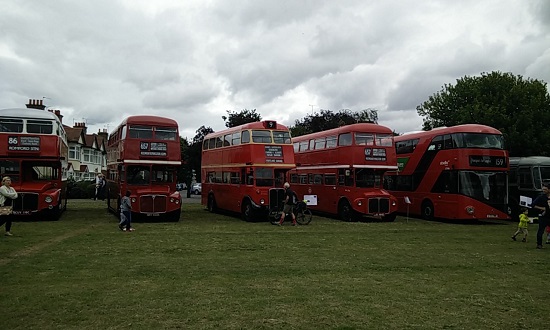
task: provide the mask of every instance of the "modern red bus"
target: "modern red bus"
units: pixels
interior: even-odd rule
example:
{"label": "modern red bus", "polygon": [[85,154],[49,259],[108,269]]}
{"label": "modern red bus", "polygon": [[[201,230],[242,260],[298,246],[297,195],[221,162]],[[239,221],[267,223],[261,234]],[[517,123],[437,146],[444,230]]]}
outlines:
{"label": "modern red bus", "polygon": [[213,212],[219,209],[242,214],[243,219],[247,221],[264,218],[270,210],[270,206],[275,205],[275,200],[284,190],[283,186],[287,172],[295,166],[293,149],[288,128],[274,121],[266,121],[250,123],[209,134],[204,139],[203,144],[201,170],[202,186],[202,204],[206,206]]}
{"label": "modern red bus", "polygon": [[180,141],[177,122],[171,119],[152,115],[136,115],[127,118],[110,134],[107,145],[107,202],[109,210],[119,216],[121,198],[128,189],[131,193],[132,209],[132,218],[154,217],[154,220],[179,221],[181,210],[181,200],[180,193],[176,190],[177,170],[181,163],[181,154]]}
{"label": "modern red bus", "polygon": [[420,216],[426,219],[470,220],[475,219],[509,219],[507,201],[507,173],[509,169],[508,155],[501,132],[491,127],[477,124],[467,124],[450,127],[437,128],[427,131],[405,134],[395,137],[395,143],[399,169],[385,178],[387,189],[398,198],[399,212]]}
{"label": "modern red bus", "polygon": [[12,181],[12,186],[18,193],[18,197],[13,204],[13,214],[17,216],[35,216],[55,220],[59,219],[67,204],[67,192],[68,146],[66,134],[60,119],[55,113],[44,110],[25,108],[0,110],[0,176],[9,176]]}
{"label": "modern red bus", "polygon": [[290,183],[299,196],[310,195],[317,195],[317,205],[308,205],[312,210],[338,216],[345,221],[357,220],[363,217],[369,217],[380,218],[386,221],[395,221],[397,209],[397,200],[382,187],[384,173],[389,170],[396,170],[397,166],[392,131],[387,127],[372,123],[357,123],[307,135],[292,138],[296,158],[297,168],[290,172]]}

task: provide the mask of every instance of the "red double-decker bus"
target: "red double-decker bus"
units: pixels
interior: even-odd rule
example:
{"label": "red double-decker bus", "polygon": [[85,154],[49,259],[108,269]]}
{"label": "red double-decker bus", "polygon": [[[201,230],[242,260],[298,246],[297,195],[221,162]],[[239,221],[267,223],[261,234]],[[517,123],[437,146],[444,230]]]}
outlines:
{"label": "red double-decker bus", "polygon": [[297,169],[290,171],[290,183],[299,196],[310,195],[317,195],[317,205],[308,205],[312,210],[338,216],[345,221],[357,220],[363,217],[374,217],[389,221],[395,221],[397,209],[397,200],[382,187],[384,173],[389,170],[397,170],[397,165],[392,132],[389,128],[373,123],[357,123],[337,128],[293,138]]}
{"label": "red double-decker bus", "polygon": [[504,139],[501,132],[491,127],[477,124],[467,124],[457,126],[437,128],[427,131],[405,134],[395,137],[395,143],[399,169],[386,177],[385,183],[387,187],[398,199],[399,212],[420,216],[426,219],[470,220],[475,219],[508,219],[507,173],[509,169],[508,153],[505,148]]}
{"label": "red double-decker bus", "polygon": [[126,118],[109,136],[107,147],[107,204],[109,209],[119,216],[121,198],[129,190],[131,194],[130,198],[132,202],[132,218],[153,217],[158,220],[179,221],[181,210],[181,200],[180,193],[176,190],[177,170],[181,163],[181,156],[180,141],[177,122],[171,119],[152,115],[139,115]]}
{"label": "red double-decker bus", "polygon": [[283,186],[287,171],[295,167],[294,156],[290,134],[288,128],[274,121],[267,121],[249,123],[222,131],[209,134],[204,138],[203,144],[201,170],[202,186],[202,204],[206,206],[213,212],[219,209],[242,214],[243,219],[247,221],[264,218],[284,190]]}
{"label": "red double-decker bus", "polygon": [[52,112],[36,109],[18,108],[0,110],[0,176],[9,176],[12,181],[12,185],[18,193],[18,197],[13,203],[13,214],[17,216],[31,216],[35,215],[40,219],[48,219],[57,220],[66,208],[67,202],[67,193],[68,144],[65,131],[59,117]]}

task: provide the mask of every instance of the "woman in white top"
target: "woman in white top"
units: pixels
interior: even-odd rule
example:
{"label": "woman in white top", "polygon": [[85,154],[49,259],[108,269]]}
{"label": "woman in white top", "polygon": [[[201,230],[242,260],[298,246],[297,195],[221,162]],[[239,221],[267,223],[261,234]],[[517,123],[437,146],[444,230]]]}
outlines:
{"label": "woman in white top", "polygon": [[[2,186],[0,186],[0,206],[11,206],[14,199],[18,197],[17,193],[11,185],[11,178],[6,176],[2,180]],[[0,226],[2,226],[5,222],[6,226],[5,227],[6,231],[5,236],[12,236],[11,232],[11,227],[12,223],[11,219],[11,215],[4,215],[0,217]]]}

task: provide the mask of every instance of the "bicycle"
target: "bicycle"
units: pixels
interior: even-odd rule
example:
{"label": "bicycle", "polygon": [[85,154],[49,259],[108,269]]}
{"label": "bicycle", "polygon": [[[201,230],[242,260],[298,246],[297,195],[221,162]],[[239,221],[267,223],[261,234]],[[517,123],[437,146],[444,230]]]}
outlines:
{"label": "bicycle", "polygon": [[[312,215],[311,211],[307,207],[306,201],[300,201],[295,205],[293,207],[292,212],[294,213],[296,221],[299,225],[308,225],[312,220]],[[277,225],[280,221],[280,216],[282,212],[282,208],[278,208],[280,209],[276,211],[270,213],[271,222],[270,220],[271,224]],[[288,213],[285,217],[285,221],[290,220],[286,218],[291,216]]]}

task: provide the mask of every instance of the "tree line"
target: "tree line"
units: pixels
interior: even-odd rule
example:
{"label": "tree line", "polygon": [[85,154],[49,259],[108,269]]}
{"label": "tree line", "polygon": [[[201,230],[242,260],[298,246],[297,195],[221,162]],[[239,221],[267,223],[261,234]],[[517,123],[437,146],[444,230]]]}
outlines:
{"label": "tree line", "polygon": [[[546,82],[498,71],[489,73],[482,73],[478,76],[466,76],[456,80],[454,84],[446,84],[416,108],[418,115],[423,117],[423,130],[429,130],[436,127],[466,124],[482,124],[496,128],[503,133],[511,157],[522,157],[535,155],[550,156],[550,97]],[[378,113],[377,109],[366,109],[358,111],[343,109],[336,112],[329,110],[320,110],[295,121],[289,128],[292,136],[299,136],[354,123],[367,122],[378,123]],[[179,169],[178,181],[190,182],[193,169],[199,182],[202,145],[203,138],[214,130],[210,127],[202,126],[197,129],[192,142],[182,137],[180,143],[184,165]],[[222,118],[228,128],[263,119],[256,109],[244,109],[239,112],[227,110]]]}

